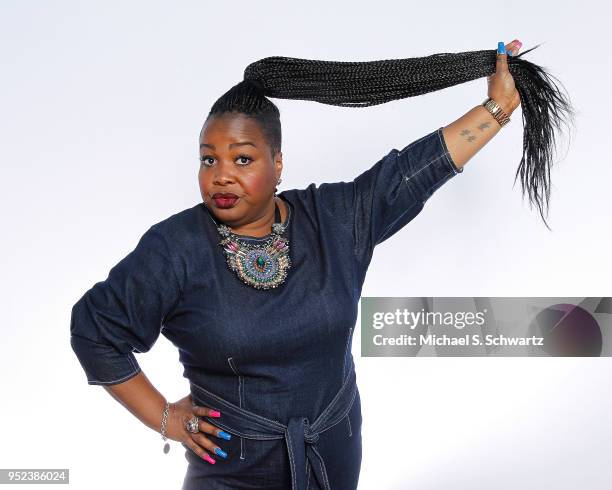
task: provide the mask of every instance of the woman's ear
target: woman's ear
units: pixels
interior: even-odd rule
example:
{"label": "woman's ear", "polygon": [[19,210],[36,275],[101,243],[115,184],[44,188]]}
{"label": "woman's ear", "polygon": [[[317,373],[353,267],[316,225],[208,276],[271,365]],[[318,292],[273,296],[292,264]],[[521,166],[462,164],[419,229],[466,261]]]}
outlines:
{"label": "woman's ear", "polygon": [[283,152],[279,151],[275,153],[275,162],[274,160],[276,176],[277,180],[281,177],[283,166],[282,157],[282,153]]}

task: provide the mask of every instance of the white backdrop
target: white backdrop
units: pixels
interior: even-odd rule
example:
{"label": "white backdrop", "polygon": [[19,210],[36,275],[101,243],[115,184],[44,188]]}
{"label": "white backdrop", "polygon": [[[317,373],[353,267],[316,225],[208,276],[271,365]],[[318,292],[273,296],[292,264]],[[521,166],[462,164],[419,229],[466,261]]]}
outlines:
{"label": "white backdrop", "polygon": [[[605,33],[610,12],[604,2],[555,3],[433,2],[304,2],[4,1],[0,6],[0,158],[2,173],[2,333],[0,351],[2,436],[0,468],[70,468],[72,489],[179,488],[187,465],[178,442],[164,455],[159,434],[147,428],[98,386],[89,386],[69,343],[70,309],[77,299],[133,248],[149,225],[199,202],[197,137],[213,101],[240,80],[247,64],[271,55],[342,61],[362,61],[494,48],[519,37],[524,50],[543,42],[527,59],[544,66],[564,83],[578,113],[573,138],[561,140],[558,164],[554,169],[549,232],[512,183],[521,155],[521,113],[465,166],[465,171],[437,191],[414,221],[376,249],[362,296],[612,296],[611,277],[612,214],[608,87],[612,81]],[[359,322],[353,347],[363,410],[363,458],[360,489],[610,489],[611,394],[608,359],[506,358],[360,358]],[[280,190],[353,178],[385,155],[458,118],[486,98],[486,78],[425,95],[369,108],[340,108],[311,102],[273,99],[282,112],[284,170]],[[147,375],[169,400],[187,395],[188,386],[173,345],[162,336],[152,350],[137,357]],[[395,264],[396,255],[414,257],[401,267]]]}

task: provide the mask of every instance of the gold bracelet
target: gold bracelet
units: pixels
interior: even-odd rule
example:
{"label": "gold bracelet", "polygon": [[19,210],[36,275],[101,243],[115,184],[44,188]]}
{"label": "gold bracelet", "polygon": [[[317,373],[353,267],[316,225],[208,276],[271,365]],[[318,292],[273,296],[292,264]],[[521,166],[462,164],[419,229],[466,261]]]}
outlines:
{"label": "gold bracelet", "polygon": [[500,125],[502,127],[510,122],[510,118],[502,109],[492,98],[488,97],[482,104],[487,110],[495,119]]}

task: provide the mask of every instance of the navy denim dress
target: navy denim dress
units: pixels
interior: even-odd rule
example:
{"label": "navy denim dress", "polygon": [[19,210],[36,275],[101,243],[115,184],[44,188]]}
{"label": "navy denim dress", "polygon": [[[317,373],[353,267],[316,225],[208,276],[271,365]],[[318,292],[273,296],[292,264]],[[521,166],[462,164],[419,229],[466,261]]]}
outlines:
{"label": "navy denim dress", "polygon": [[[287,229],[292,266],[285,282],[275,289],[258,290],[246,285],[227,266],[219,243],[220,237],[207,207],[200,203],[149,227],[133,251],[111,269],[106,280],[94,284],[71,309],[71,345],[91,385],[110,385],[126,381],[141,371],[134,354],[149,351],[161,333],[177,347],[194,402],[219,410],[222,417],[205,419],[233,435],[229,441],[210,436],[229,456],[225,459],[214,455],[217,464],[208,464],[183,444],[188,465],[182,490],[237,489],[347,490],[357,488],[361,463],[361,406],[351,348],[361,290],[374,248],[416,217],[431,194],[460,171],[453,163],[439,128],[399,150],[394,149],[351,182],[311,184],[306,188],[286,190],[277,195],[288,204]],[[245,240],[256,241],[267,238],[242,236]]]}

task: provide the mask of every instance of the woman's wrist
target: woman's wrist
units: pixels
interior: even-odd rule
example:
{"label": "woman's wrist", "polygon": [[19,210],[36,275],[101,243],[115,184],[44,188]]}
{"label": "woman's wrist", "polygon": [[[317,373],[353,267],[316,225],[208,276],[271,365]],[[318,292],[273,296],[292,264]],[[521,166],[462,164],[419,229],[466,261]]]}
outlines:
{"label": "woman's wrist", "polygon": [[481,104],[485,111],[489,113],[490,117],[495,120],[501,128],[510,122],[510,117],[513,111],[512,104],[492,97],[488,96]]}
{"label": "woman's wrist", "polygon": [[[513,103],[502,98],[497,97],[491,97],[500,107],[508,117],[510,117],[516,108]],[[489,98],[489,96],[486,97]]]}

